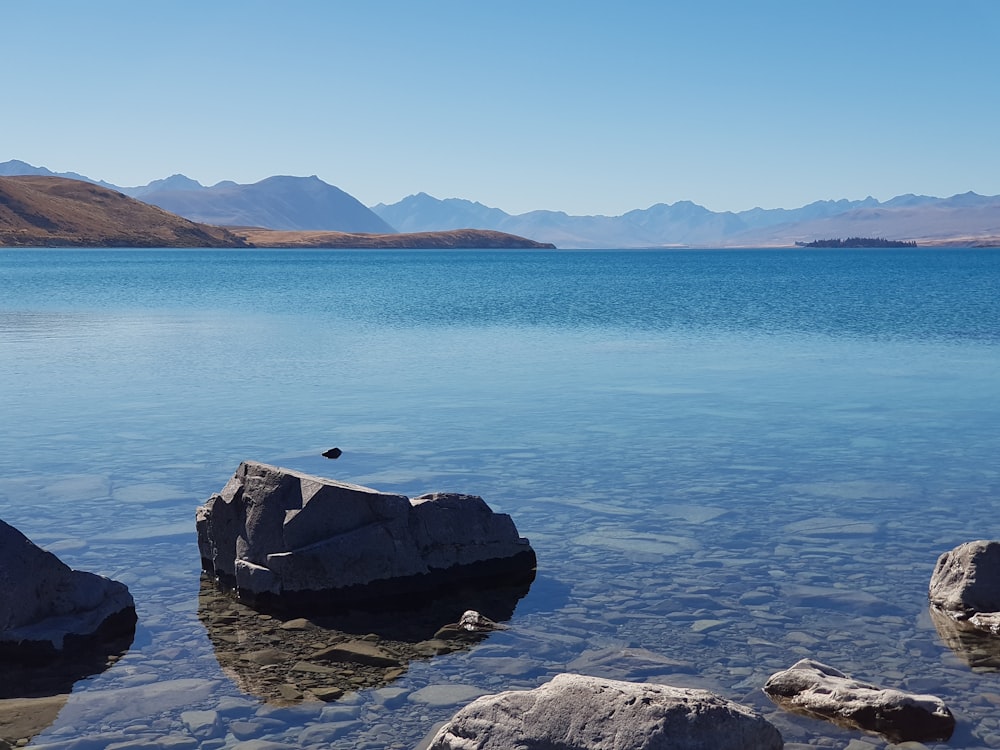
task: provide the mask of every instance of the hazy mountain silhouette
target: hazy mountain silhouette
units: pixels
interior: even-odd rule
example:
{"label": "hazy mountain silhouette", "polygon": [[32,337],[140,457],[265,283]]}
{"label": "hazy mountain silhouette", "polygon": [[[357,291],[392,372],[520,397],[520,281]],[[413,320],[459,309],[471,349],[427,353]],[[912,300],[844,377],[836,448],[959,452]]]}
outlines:
{"label": "hazy mountain silhouette", "polygon": [[688,201],[657,205],[616,216],[573,216],[562,212],[536,211],[514,215],[476,203],[454,199],[440,200],[422,193],[390,205],[378,204],[372,210],[398,226],[406,226],[408,231],[427,231],[465,226],[494,229],[549,242],[563,248],[740,247],[785,247],[817,239],[855,236],[918,241],[925,245],[963,244],[1000,245],[1000,196],[989,197],[970,193],[944,198],[907,194],[882,203],[870,196],[862,200],[817,201],[796,209],[755,209],[739,212],[715,212]]}
{"label": "hazy mountain silhouette", "polygon": [[348,193],[324,182],[317,177],[273,176],[252,184],[221,183],[212,187],[204,187],[180,174],[130,193],[136,197],[187,218],[204,223],[226,226],[251,226],[282,230],[321,230],[347,232],[389,234],[397,230]]}
{"label": "hazy mountain silhouette", "polygon": [[538,210],[516,215],[472,201],[454,198],[440,199],[419,192],[393,204],[380,203],[370,209],[348,194],[316,177],[274,176],[248,186],[227,181],[208,187],[179,174],[140,187],[122,188],[72,173],[57,173],[16,160],[0,163],[0,175],[30,174],[62,176],[98,184],[138,198],[189,219],[215,225],[261,227],[278,230],[302,230],[386,234],[395,232],[420,233],[472,228],[506,233],[568,248],[739,247],[789,247],[795,243],[842,237],[877,237],[896,240],[914,240],[923,245],[1000,245],[1000,196],[983,196],[971,192],[944,198],[909,194],[898,196],[883,203],[870,196],[862,200],[823,200],[792,209],[753,209],[737,212],[715,212],[689,201],[655,205],[616,216],[576,216],[557,211]]}

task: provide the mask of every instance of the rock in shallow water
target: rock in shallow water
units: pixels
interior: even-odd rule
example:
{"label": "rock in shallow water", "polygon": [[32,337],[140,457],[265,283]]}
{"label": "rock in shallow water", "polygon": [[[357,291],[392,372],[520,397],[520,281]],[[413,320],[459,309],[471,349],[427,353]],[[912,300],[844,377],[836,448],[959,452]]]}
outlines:
{"label": "rock in shallow water", "polygon": [[243,462],[227,485],[197,510],[196,521],[203,568],[234,583],[239,595],[250,602],[289,609],[329,609],[360,602],[398,606],[400,596],[410,596],[466,580],[487,579],[511,583],[533,577],[536,559],[528,540],[520,537],[509,515],[494,513],[479,496],[442,493],[423,495],[413,499],[254,462]]}
{"label": "rock in shallow water", "polygon": [[72,570],[54,555],[38,547],[14,527],[0,520],[0,656],[7,660],[26,661],[45,660],[67,651],[85,651],[101,640],[134,633],[136,618],[133,598],[124,584],[89,572]]}
{"label": "rock in shallow water", "polygon": [[505,692],[479,698],[458,712],[434,737],[427,750],[505,750],[516,747],[531,747],[540,750],[684,750],[780,750],[784,745],[778,730],[750,708],[732,702],[704,690],[677,688],[665,685],[626,682],[563,673],[535,690]]}
{"label": "rock in shallow water", "polygon": [[955,719],[943,701],[931,695],[918,695],[880,687],[858,681],[833,668],[810,659],[802,659],[788,669],[774,674],[767,680],[763,690],[775,703],[793,712],[831,721],[842,726],[875,732],[894,742],[947,740],[955,729]]}
{"label": "rock in shallow water", "polygon": [[937,562],[929,584],[928,595],[931,605],[951,618],[993,635],[1000,635],[1000,541],[979,540],[965,543],[941,555]]}

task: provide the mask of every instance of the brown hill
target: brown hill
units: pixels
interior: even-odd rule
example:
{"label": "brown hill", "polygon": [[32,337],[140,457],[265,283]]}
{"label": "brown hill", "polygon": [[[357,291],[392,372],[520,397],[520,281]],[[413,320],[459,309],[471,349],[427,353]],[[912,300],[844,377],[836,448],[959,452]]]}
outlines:
{"label": "brown hill", "polygon": [[65,178],[42,176],[0,177],[0,246],[51,247],[247,247],[247,242],[224,229],[196,223],[128,197],[118,192],[89,183]]}
{"label": "brown hill", "polygon": [[512,248],[535,249],[555,249],[553,244],[536,242],[519,236],[491,230],[463,229],[428,232],[388,234],[373,234],[324,231],[287,231],[256,228],[231,228],[232,232],[257,247],[288,248],[420,249],[497,249]]}
{"label": "brown hill", "polygon": [[283,231],[254,228],[225,228],[193,222],[115,191],[86,182],[59,177],[27,176],[0,177],[0,247],[218,247],[331,248],[551,248],[555,246],[496,231],[468,229],[407,234],[369,234],[322,231]]}

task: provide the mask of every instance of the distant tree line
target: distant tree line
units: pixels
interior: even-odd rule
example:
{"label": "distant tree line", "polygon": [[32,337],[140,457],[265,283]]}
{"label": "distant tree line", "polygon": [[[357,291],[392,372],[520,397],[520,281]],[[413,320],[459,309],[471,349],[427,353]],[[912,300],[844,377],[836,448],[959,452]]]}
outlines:
{"label": "distant tree line", "polygon": [[853,237],[845,239],[830,239],[816,240],[808,243],[796,242],[795,246],[811,248],[893,248],[916,247],[917,243],[913,241],[890,240],[883,238],[874,238]]}

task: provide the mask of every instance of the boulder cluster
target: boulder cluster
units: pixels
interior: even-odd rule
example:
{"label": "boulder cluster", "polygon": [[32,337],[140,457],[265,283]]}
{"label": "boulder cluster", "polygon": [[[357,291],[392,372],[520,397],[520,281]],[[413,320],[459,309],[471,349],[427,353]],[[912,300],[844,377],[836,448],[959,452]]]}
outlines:
{"label": "boulder cluster", "polygon": [[[466,605],[485,601],[492,616],[507,620],[534,577],[535,553],[507,515],[494,513],[479,496],[439,493],[410,498],[249,461],[196,512],[198,543],[205,572],[199,610],[224,669],[247,689],[267,701],[334,700],[348,690],[386,685],[404,672],[412,660],[462,650],[505,626]],[[758,712],[707,691],[562,673],[538,688],[482,696],[465,707],[426,741],[429,750],[499,750],[516,746],[568,750],[769,750],[783,747],[781,733]],[[107,653],[108,639],[132,638],[136,624],[135,603],[124,584],[91,573],[75,571],[0,520],[0,660],[36,665],[82,651]],[[809,658],[769,677],[763,693],[786,710],[872,733],[898,743],[948,740],[955,728],[955,717],[939,697],[909,693],[864,682]],[[969,636],[995,640],[1000,634],[1000,542],[975,540],[940,556],[928,587],[932,619],[950,646]],[[361,606],[369,633],[360,637],[350,620]],[[265,614],[280,609],[281,619]]]}

